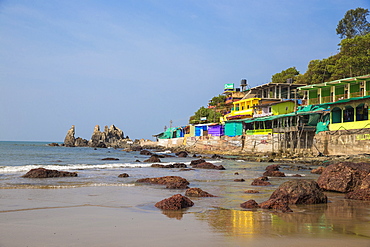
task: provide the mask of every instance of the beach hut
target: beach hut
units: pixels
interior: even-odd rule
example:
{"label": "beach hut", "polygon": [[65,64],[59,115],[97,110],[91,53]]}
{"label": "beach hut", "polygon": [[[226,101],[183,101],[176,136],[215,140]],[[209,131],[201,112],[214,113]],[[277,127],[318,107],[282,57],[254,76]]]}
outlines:
{"label": "beach hut", "polygon": [[243,123],[244,122],[235,120],[236,121],[229,121],[225,122],[225,128],[224,126],[225,135],[228,136],[232,137],[240,135],[244,134],[243,133]]}
{"label": "beach hut", "polygon": [[212,136],[223,136],[224,134],[224,126],[219,124],[215,124],[213,125],[209,125],[208,128],[208,134]]}
{"label": "beach hut", "polygon": [[208,135],[208,126],[206,125],[196,125],[195,128],[195,136],[204,136]]}

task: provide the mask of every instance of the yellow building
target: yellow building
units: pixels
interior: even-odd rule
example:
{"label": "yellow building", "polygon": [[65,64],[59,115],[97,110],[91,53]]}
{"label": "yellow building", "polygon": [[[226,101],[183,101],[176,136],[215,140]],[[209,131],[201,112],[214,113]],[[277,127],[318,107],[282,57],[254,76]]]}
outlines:
{"label": "yellow building", "polygon": [[259,98],[249,98],[241,100],[234,102],[233,101],[233,106],[230,113],[225,115],[224,117],[225,121],[227,120],[238,119],[249,118],[253,117],[253,107],[259,105],[259,103],[261,99]]}

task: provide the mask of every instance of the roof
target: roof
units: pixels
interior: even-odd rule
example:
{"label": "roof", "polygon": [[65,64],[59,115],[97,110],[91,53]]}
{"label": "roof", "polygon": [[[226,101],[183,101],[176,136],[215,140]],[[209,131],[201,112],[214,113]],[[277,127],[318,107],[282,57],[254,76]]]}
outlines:
{"label": "roof", "polygon": [[332,86],[348,84],[349,83],[362,81],[370,79],[370,74],[361,76],[346,78],[333,81],[316,84],[309,85],[300,87],[297,88],[300,90],[309,90],[319,88],[331,87]]}

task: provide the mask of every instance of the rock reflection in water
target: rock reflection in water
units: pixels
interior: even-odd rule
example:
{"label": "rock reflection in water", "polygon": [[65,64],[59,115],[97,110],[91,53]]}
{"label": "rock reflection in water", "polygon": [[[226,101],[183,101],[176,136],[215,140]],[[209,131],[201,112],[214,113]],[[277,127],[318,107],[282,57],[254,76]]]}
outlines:
{"label": "rock reflection in water", "polygon": [[265,210],[248,210],[214,209],[198,215],[197,218],[208,222],[212,229],[230,236],[250,238],[265,236],[300,236],[330,238],[338,236],[349,238],[351,237],[370,238],[370,202],[347,200],[342,199],[328,204],[308,205],[302,205],[292,206],[294,213],[281,213]]}

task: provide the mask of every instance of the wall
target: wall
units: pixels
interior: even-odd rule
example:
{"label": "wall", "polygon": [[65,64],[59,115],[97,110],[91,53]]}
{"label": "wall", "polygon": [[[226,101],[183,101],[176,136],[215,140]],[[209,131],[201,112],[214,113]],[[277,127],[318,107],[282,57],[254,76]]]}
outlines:
{"label": "wall", "polygon": [[324,154],[329,155],[352,155],[359,154],[370,153],[370,129],[358,129],[356,130],[347,130],[329,131],[321,132],[316,135],[314,140],[318,149]]}
{"label": "wall", "polygon": [[295,103],[291,101],[286,101],[288,102],[284,102],[274,105],[272,105],[272,111],[273,115],[278,115],[283,114],[290,113],[294,111]]}
{"label": "wall", "polygon": [[[350,130],[324,131],[319,133],[314,136],[312,146],[311,144],[305,149],[304,141],[305,137],[303,135],[300,145],[301,149],[297,151],[297,145],[284,147],[285,138],[288,138],[288,135],[281,134],[265,135],[252,135],[231,137],[227,136],[211,136],[191,137],[167,139],[160,139],[157,144],[162,146],[169,147],[184,146],[190,150],[194,150],[197,152],[234,152],[237,154],[242,152],[244,153],[265,154],[274,152],[277,153],[281,152],[297,154],[298,153],[311,153],[316,154],[321,153],[327,155],[352,155],[370,153],[370,129],[362,129],[358,130]],[[288,143],[292,142],[287,139]]]}
{"label": "wall", "polygon": [[370,120],[365,120],[363,121],[348,122],[340,123],[333,123],[329,125],[329,129],[330,131],[341,130],[357,129],[370,128]]}

